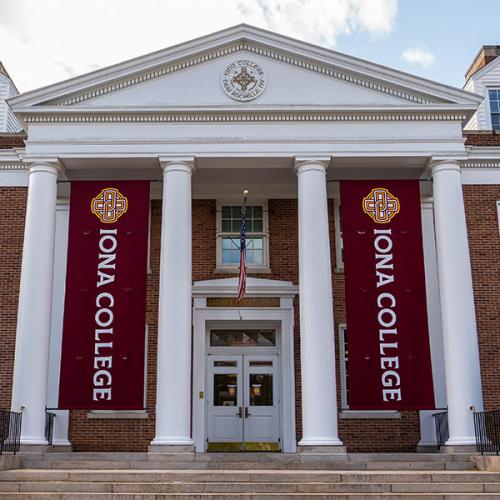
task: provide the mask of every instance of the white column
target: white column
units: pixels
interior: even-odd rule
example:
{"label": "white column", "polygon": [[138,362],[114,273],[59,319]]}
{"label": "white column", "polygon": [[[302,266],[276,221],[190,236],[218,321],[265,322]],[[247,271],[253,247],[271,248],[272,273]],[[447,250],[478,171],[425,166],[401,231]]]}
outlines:
{"label": "white column", "polygon": [[475,406],[479,411],[483,408],[478,345],[471,268],[461,179],[460,164],[452,159],[433,162],[432,168],[437,256],[445,366],[449,429],[450,435],[447,445],[470,445],[475,443],[473,419],[470,407]]}
{"label": "white column", "polygon": [[45,437],[45,411],[47,388],[49,348],[51,321],[54,251],[58,166],[52,163],[34,163],[29,170],[29,182],[19,299],[11,410],[17,411],[24,406],[21,440],[21,444],[47,444]]}
{"label": "white column", "polygon": [[334,335],[330,246],[326,183],[326,169],[329,163],[329,158],[297,158],[295,165],[298,181],[299,259],[300,323],[302,405],[302,419],[303,437],[299,444],[303,446],[332,446],[343,445],[338,436]]}
{"label": "white column", "polygon": [[[53,280],[52,313],[51,318],[51,330],[49,356],[47,400],[47,408],[58,408],[60,372],[62,345],[65,290],[66,278],[68,243],[69,215],[69,202],[57,203],[56,210],[56,223]],[[49,410],[56,415],[54,420],[53,441],[53,446],[70,446],[69,437],[69,410]]]}
{"label": "white column", "polygon": [[156,416],[156,435],[151,445],[193,445],[190,430],[191,354],[192,322],[192,258],[191,179],[194,169],[194,157],[184,157],[182,158],[160,158],[163,174],[162,228],[161,241],[159,307],[158,330],[157,387]]}
{"label": "white column", "polygon": [[[430,346],[432,365],[433,383],[436,408],[442,409],[447,407],[446,398],[445,375],[443,346],[441,312],[439,292],[434,221],[433,203],[430,199],[422,202],[422,208],[421,212],[422,218],[423,248],[425,272],[426,298]],[[423,451],[436,446],[436,435],[433,414],[441,410],[420,410],[420,440],[418,444],[418,449]]]}

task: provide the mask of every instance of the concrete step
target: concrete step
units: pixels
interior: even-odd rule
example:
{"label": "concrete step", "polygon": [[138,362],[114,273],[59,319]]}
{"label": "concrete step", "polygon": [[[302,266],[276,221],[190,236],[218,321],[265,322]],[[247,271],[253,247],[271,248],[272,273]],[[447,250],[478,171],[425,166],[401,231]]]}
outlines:
{"label": "concrete step", "polygon": [[52,482],[56,481],[79,482],[140,482],[144,483],[157,482],[283,482],[372,483],[472,483],[477,482],[500,483],[500,473],[475,471],[344,471],[288,470],[133,470],[53,470],[19,469],[18,470],[0,471],[0,484],[7,482]]}
{"label": "concrete step", "polygon": [[419,454],[415,453],[399,454],[362,454],[316,453],[283,454],[275,453],[208,453],[204,454],[174,453],[60,453],[22,453],[22,466],[26,468],[79,469],[182,469],[306,469],[379,470],[471,470],[475,468],[470,454]]}
{"label": "concrete step", "polygon": [[322,498],[344,499],[381,498],[444,499],[500,498],[500,473],[473,471],[429,471],[395,470],[391,471],[361,470],[356,471],[342,470],[319,471],[315,470],[116,470],[39,470],[20,469],[0,472],[0,499],[73,500],[127,500],[131,499],[154,500],[178,498],[258,499],[275,498]]}
{"label": "concrete step", "polygon": [[369,483],[315,482],[170,482],[65,482],[56,481],[52,482],[8,482],[0,483],[0,493],[16,492],[77,493],[233,493],[237,492],[244,493],[500,493],[500,483],[483,483],[479,482],[461,483]]}
{"label": "concrete step", "polygon": [[243,469],[252,470],[338,470],[450,470],[473,470],[477,467],[471,462],[446,462],[442,463],[408,462],[326,462],[314,460],[299,462],[284,463],[276,462],[169,462],[113,462],[83,461],[51,462],[31,460],[23,462],[23,467],[33,469],[79,469],[98,470],[102,469],[123,470],[137,470],[146,469],[167,470],[171,469],[184,470],[239,470]]}
{"label": "concrete step", "polygon": [[0,500],[28,499],[39,500],[161,500],[184,499],[188,498],[192,500],[221,499],[243,500],[248,499],[270,500],[281,499],[329,499],[338,500],[342,499],[371,500],[383,500],[387,498],[394,500],[404,499],[419,500],[474,500],[478,499],[487,500],[496,500],[500,499],[500,494],[488,493],[476,493],[472,494],[462,493],[363,493],[234,493],[165,493],[161,494],[141,493],[50,493],[18,493],[0,494]]}

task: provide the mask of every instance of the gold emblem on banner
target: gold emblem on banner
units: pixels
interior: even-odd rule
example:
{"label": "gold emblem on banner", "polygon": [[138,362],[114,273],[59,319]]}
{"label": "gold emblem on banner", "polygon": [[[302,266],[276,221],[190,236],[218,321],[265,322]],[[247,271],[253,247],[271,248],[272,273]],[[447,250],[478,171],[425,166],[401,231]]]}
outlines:
{"label": "gold emblem on banner", "polygon": [[119,190],[115,188],[104,188],[91,202],[91,212],[98,217],[101,222],[110,224],[111,223],[115,223],[123,214],[127,212],[128,206],[128,200],[125,196],[121,194]]}
{"label": "gold emblem on banner", "polygon": [[363,198],[362,205],[363,211],[373,219],[376,223],[383,224],[389,223],[393,217],[394,217],[400,212],[400,202],[398,198],[394,196],[385,188],[374,188],[367,196]]}

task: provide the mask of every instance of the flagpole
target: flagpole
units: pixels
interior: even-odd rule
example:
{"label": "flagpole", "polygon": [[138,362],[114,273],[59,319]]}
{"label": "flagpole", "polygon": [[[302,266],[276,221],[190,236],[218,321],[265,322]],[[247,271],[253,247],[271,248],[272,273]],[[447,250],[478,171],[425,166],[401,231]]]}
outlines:
{"label": "flagpole", "polygon": [[243,202],[241,214],[240,237],[240,251],[239,278],[237,294],[237,303],[239,318],[243,320],[240,307],[240,302],[244,297],[246,289],[246,205],[248,194],[248,190],[243,190]]}

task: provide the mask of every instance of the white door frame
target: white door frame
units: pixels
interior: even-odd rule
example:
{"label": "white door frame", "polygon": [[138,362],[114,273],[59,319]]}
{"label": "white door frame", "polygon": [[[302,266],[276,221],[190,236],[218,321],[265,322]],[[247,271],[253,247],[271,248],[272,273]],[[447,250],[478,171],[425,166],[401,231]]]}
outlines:
{"label": "white door frame", "polygon": [[236,297],[238,278],[223,279],[195,282],[193,286],[194,309],[193,313],[193,437],[196,452],[201,453],[206,451],[207,438],[206,425],[206,387],[207,333],[210,329],[219,327],[223,324],[225,328],[244,328],[250,326],[276,328],[280,338],[281,400],[281,427],[282,451],[286,453],[296,453],[295,406],[294,327],[294,315],[293,298],[298,292],[298,287],[289,282],[251,278],[247,279],[247,297],[280,297],[280,307],[250,307],[246,308],[224,307],[207,307],[207,297]]}

